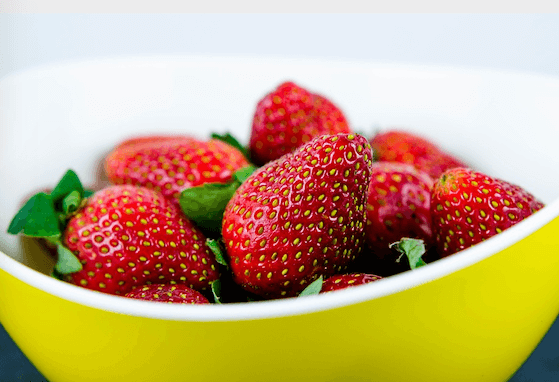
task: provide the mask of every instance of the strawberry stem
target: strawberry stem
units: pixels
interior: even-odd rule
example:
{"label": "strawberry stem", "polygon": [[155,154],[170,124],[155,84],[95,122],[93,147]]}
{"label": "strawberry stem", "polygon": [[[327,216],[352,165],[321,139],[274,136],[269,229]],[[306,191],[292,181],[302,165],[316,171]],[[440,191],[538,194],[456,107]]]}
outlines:
{"label": "strawberry stem", "polygon": [[401,240],[390,244],[390,248],[396,249],[401,255],[397,260],[398,263],[404,254],[408,259],[411,270],[424,266],[426,264],[422,257],[426,252],[424,241],[420,239],[406,238],[402,238]]}
{"label": "strawberry stem", "polygon": [[62,209],[65,215],[69,215],[75,212],[80,206],[82,199],[82,198],[78,191],[75,190],[71,192],[63,199],[62,204]]}

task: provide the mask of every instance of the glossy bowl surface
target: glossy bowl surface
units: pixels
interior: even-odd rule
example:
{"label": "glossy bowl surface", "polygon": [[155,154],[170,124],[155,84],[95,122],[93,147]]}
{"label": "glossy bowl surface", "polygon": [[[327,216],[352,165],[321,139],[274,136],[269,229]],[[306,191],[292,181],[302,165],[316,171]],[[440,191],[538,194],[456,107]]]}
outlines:
{"label": "glossy bowl surface", "polygon": [[[180,56],[99,60],[41,67],[7,77],[0,82],[0,321],[29,359],[51,382],[100,381],[300,381],[442,381],[506,381],[528,357],[559,313],[559,248],[553,244],[559,233],[559,177],[554,176],[559,165],[559,78],[520,73],[442,67],[314,60]],[[93,292],[47,277],[53,263],[34,241],[6,235],[6,228],[25,197],[41,188],[51,186],[70,167],[89,185],[103,180],[100,160],[119,141],[136,133],[183,132],[206,138],[213,131],[230,131],[246,142],[255,105],[263,95],[287,79],[328,97],[342,108],[354,130],[370,135],[377,129],[399,126],[425,135],[479,170],[522,186],[546,202],[546,208],[507,231],[472,248],[424,267],[367,285],[325,295],[256,303],[184,307],[144,302]]]}

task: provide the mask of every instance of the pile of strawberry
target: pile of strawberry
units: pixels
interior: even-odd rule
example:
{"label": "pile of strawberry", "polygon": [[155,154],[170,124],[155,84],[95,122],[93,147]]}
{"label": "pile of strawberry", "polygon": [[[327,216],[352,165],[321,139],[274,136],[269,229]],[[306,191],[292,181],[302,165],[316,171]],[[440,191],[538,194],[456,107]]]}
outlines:
{"label": "pile of strawberry", "polygon": [[174,303],[202,304],[252,301],[323,293],[371,282],[446,257],[500,233],[543,207],[542,203],[520,187],[476,171],[427,140],[403,130],[388,130],[367,138],[353,132],[341,110],[328,99],[287,81],[265,96],[256,107],[249,146],[245,148],[228,134],[201,141],[191,136],[140,136],[122,142],[105,158],[104,167],[112,185],[93,192],[84,188],[76,174],[70,169],[51,192],[40,192],[29,199],[11,222],[8,232],[44,239],[56,251],[57,261],[52,276],[84,288],[127,297]]}

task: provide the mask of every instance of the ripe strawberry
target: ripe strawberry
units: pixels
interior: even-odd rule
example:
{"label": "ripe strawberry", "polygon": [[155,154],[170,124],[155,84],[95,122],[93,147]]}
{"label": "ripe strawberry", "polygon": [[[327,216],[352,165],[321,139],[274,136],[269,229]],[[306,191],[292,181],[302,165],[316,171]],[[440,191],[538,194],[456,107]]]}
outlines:
{"label": "ripe strawberry", "polygon": [[382,279],[382,277],[377,275],[362,273],[352,273],[346,274],[335,275],[325,279],[322,285],[321,293],[325,293],[346,288],[365,284],[376,281]]}
{"label": "ripe strawberry", "polygon": [[445,172],[435,184],[432,193],[431,209],[433,218],[433,228],[439,256],[444,257],[469,247],[501,232],[524,219],[545,206],[532,195],[518,186],[473,170],[465,168],[455,168]]}
{"label": "ripe strawberry", "polygon": [[371,141],[371,145],[374,151],[376,161],[385,161],[406,163],[413,164],[416,168],[429,174],[433,179],[437,179],[445,170],[456,167],[465,167],[465,164],[458,159],[445,152],[433,143],[422,137],[402,130],[391,130],[379,133],[374,136]]}
{"label": "ripe strawberry", "polygon": [[249,164],[241,152],[235,148],[220,140],[214,139],[203,141],[187,136],[142,136],[127,140],[118,145],[105,159],[105,170],[111,182],[115,184],[130,184],[147,187],[160,192],[171,200],[177,200],[182,190],[208,183],[224,183],[229,181],[235,171]]}
{"label": "ripe strawberry", "polygon": [[430,204],[431,191],[434,181],[425,173],[415,169],[413,165],[393,162],[376,162],[372,165],[367,207],[367,223],[365,228],[367,244],[378,258],[382,259],[389,255],[395,260],[395,252],[388,246],[404,237],[418,238],[424,240],[428,248],[432,242],[432,234]]}
{"label": "ripe strawberry", "polygon": [[316,138],[298,149],[259,169],[244,182],[227,205],[222,225],[223,238],[235,281],[248,291],[264,297],[294,296],[320,275],[329,275],[341,271],[360,253],[364,239],[365,207],[372,155],[368,142],[361,136],[340,134]]}
{"label": "ripe strawberry", "polygon": [[178,283],[187,285],[198,290],[202,290],[219,277],[216,260],[205,243],[205,238],[183,214],[160,194],[146,188],[127,185],[117,185],[99,191],[86,200],[85,204],[68,222],[63,237],[63,244],[74,253],[83,265],[83,269],[65,276],[66,281],[92,289],[114,294],[125,294],[135,286],[151,283]]}
{"label": "ripe strawberry", "polygon": [[328,134],[351,133],[348,123],[344,115],[340,109],[328,99],[318,94],[313,94],[313,102],[314,106],[313,115],[316,118],[318,122],[319,135]]}
{"label": "ripe strawberry", "polygon": [[347,133],[351,132],[345,117],[338,107],[321,95],[314,94],[292,82],[286,82],[281,84],[274,90],[258,102],[253,119],[251,135],[249,146],[252,160],[260,165],[276,159],[318,136],[328,134]]}
{"label": "ripe strawberry", "polygon": [[208,304],[210,303],[206,297],[199,292],[184,285],[158,284],[150,284],[152,285],[147,285],[136,288],[126,294],[125,297],[143,300],[168,303],[189,304]]}

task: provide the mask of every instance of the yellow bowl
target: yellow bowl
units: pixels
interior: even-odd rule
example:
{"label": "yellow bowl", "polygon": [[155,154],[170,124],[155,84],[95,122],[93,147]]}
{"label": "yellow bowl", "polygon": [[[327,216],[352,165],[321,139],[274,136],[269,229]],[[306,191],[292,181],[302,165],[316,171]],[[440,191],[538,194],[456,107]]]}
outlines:
{"label": "yellow bowl", "polygon": [[[0,140],[1,144],[0,321],[24,353],[51,382],[124,381],[282,381],[430,381],[506,381],[528,357],[559,313],[559,249],[552,243],[559,232],[559,183],[554,173],[559,164],[559,109],[559,79],[535,75],[449,68],[284,59],[188,57],[162,57],[94,61],[38,68],[7,77],[0,82]],[[70,166],[89,184],[100,178],[99,161],[115,143],[135,132],[187,132],[203,137],[211,131],[232,131],[247,141],[251,117],[257,100],[283,80],[291,80],[330,97],[346,114],[354,129],[371,135],[375,127],[401,126],[425,135],[480,170],[521,185],[548,203],[544,209],[503,233],[476,246],[423,268],[336,293],[279,301],[187,307],[137,301],[90,291],[48,277],[53,262],[34,241],[6,235],[6,227],[25,196],[41,187],[51,186]]]}

